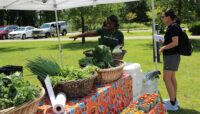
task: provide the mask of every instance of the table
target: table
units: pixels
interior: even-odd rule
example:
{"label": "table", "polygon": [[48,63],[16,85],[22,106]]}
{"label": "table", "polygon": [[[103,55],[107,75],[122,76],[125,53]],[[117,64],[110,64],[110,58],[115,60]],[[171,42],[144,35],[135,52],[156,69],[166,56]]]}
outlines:
{"label": "table", "polygon": [[[81,99],[77,99],[71,100],[66,103],[65,112],[65,114],[115,114],[120,113],[123,109],[129,105],[132,100],[132,77],[126,73],[123,73],[120,79],[116,81],[106,84],[100,85],[96,85],[92,91],[92,93],[85,97]],[[37,114],[54,114],[52,110],[51,106],[48,99],[44,99],[44,104],[38,107],[38,109]]]}

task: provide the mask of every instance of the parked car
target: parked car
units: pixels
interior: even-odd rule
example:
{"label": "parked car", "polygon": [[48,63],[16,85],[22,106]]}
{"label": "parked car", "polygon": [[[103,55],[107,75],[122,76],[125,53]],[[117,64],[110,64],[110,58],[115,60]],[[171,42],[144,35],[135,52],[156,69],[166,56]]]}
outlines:
{"label": "parked car", "polygon": [[53,23],[45,23],[41,25],[40,28],[33,30],[33,33],[32,34],[34,38],[42,37],[46,37],[46,38],[56,35],[56,31],[55,26]]}
{"label": "parked car", "polygon": [[[40,37],[44,37],[48,38],[49,37],[58,35],[56,33],[56,22],[49,22],[51,23],[46,23],[42,24],[42,26],[38,29],[34,29],[33,32],[33,37],[36,38]],[[59,21],[58,24],[59,24],[58,26],[60,33],[58,34],[66,35],[67,33],[67,23],[64,21]]]}
{"label": "parked car", "polygon": [[8,33],[9,33],[15,30],[15,28],[16,30],[18,26],[16,25],[9,25],[5,26],[0,26],[0,39],[4,39],[2,40],[7,39],[8,39]]}
{"label": "parked car", "polygon": [[19,27],[15,30],[14,31],[9,33],[8,36],[9,39],[20,38],[20,39],[24,39],[32,37],[32,32],[34,28],[35,30],[35,28],[31,26],[28,26],[24,27]]}
{"label": "parked car", "polygon": [[[66,35],[68,31],[67,30],[67,25],[66,21],[60,21],[58,22],[59,26],[58,24],[59,28],[59,34],[63,34],[61,35],[64,36]],[[57,23],[55,22],[54,22],[55,24]]]}

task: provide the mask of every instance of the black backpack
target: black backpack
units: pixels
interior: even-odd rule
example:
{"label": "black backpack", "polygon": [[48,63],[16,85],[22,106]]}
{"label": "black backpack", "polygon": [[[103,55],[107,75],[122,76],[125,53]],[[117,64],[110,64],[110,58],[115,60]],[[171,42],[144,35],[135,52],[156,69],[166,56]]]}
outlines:
{"label": "black backpack", "polygon": [[187,56],[191,56],[192,55],[193,47],[190,41],[190,39],[189,39],[187,34],[185,34],[187,33],[183,31],[179,25],[174,25],[177,26],[180,32],[179,41],[178,47],[179,53],[180,55]]}

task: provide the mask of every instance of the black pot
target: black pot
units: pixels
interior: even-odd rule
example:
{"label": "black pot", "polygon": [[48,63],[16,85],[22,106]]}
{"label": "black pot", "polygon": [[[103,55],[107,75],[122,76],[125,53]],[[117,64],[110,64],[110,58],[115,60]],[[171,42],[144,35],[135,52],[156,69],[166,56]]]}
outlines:
{"label": "black pot", "polygon": [[93,57],[93,53],[92,50],[87,50],[82,53],[85,54],[86,57]]}

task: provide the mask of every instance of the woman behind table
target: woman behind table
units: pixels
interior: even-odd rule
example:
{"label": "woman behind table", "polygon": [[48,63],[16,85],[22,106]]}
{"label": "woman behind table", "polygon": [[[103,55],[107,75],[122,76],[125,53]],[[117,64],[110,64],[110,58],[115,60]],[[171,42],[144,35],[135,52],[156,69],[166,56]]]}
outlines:
{"label": "woman behind table", "polygon": [[[164,106],[166,110],[171,110],[175,111],[178,110],[178,102],[176,98],[177,94],[177,83],[175,75],[176,71],[178,71],[178,69],[180,61],[180,55],[178,51],[178,47],[179,37],[181,33],[177,26],[179,26],[180,22],[175,14],[172,10],[167,10],[162,17],[162,20],[164,24],[168,27],[166,32],[164,38],[165,39],[163,43],[164,45],[159,51],[163,53],[163,59],[164,63],[163,68],[163,77],[167,91],[168,91],[169,99],[165,99],[164,102]],[[177,21],[178,23],[178,24],[176,23]]]}
{"label": "woman behind table", "polygon": [[117,46],[119,45],[123,46],[124,44],[124,36],[122,32],[118,30],[119,26],[118,19],[115,15],[112,15],[108,17],[106,21],[106,26],[102,28],[92,32],[88,32],[75,36],[69,38],[74,38],[74,40],[75,40],[80,37],[89,37],[100,36],[99,40],[99,44],[105,45],[111,48],[112,49]]}

